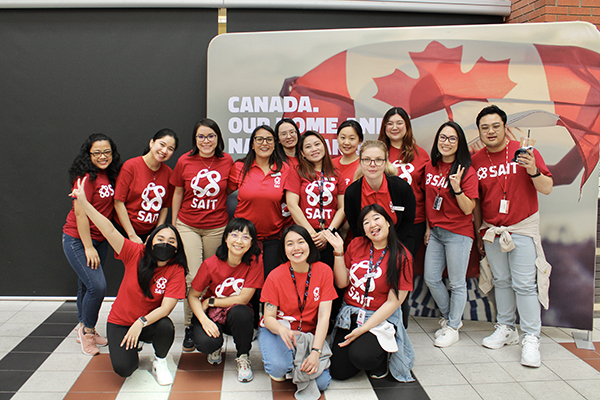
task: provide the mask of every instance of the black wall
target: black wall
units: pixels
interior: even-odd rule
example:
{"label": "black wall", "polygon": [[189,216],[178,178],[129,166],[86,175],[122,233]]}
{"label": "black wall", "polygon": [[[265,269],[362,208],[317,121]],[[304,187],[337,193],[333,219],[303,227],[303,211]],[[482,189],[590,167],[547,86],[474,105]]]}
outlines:
{"label": "black wall", "polygon": [[[217,11],[209,9],[58,9],[54,10],[0,10],[0,138],[2,145],[0,159],[0,209],[3,225],[0,235],[0,296],[75,296],[77,280],[62,251],[61,241],[62,227],[71,206],[67,171],[80,146],[91,132],[104,132],[115,140],[123,160],[139,155],[153,134],[161,128],[168,127],[180,134],[180,147],[169,163],[173,168],[178,157],[190,148],[193,124],[206,113],[206,52],[208,44],[217,32]],[[228,9],[228,32],[239,32],[302,29],[501,23],[502,18],[467,15],[333,11]],[[122,265],[110,256],[104,270],[109,284],[108,295],[115,296],[122,276]]]}

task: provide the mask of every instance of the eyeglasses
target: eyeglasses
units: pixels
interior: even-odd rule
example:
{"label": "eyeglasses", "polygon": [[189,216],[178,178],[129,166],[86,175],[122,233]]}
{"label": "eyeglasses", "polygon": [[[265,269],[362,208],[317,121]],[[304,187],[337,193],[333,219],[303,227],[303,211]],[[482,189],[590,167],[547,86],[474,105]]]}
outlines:
{"label": "eyeglasses", "polygon": [[213,133],[206,135],[204,135],[200,134],[196,135],[196,139],[202,142],[206,140],[211,141],[216,140],[214,139],[218,136],[215,134],[211,134]]}
{"label": "eyeglasses", "polygon": [[96,158],[100,158],[101,156],[110,157],[112,154],[112,150],[107,150],[103,151],[98,151],[90,152],[89,154]]}
{"label": "eyeglasses", "polygon": [[450,144],[454,144],[458,141],[458,137],[456,136],[449,136],[442,134],[440,134],[438,139],[439,143],[444,143],[445,141],[449,141]]}
{"label": "eyeglasses", "polygon": [[377,167],[383,166],[386,160],[383,158],[378,158],[374,159],[368,158],[361,158],[360,160],[362,164],[366,166],[370,166],[373,162]]}
{"label": "eyeglasses", "polygon": [[297,135],[298,132],[295,130],[292,130],[288,131],[283,131],[279,132],[279,137],[286,138],[289,136],[289,137],[293,137],[293,136]]}
{"label": "eyeglasses", "polygon": [[481,125],[480,127],[480,131],[483,133],[487,133],[491,130],[495,131],[493,132],[498,132],[502,129],[503,125],[504,124],[499,123],[495,123],[490,126],[488,125]]}
{"label": "eyeglasses", "polygon": [[259,145],[263,143],[263,141],[266,141],[267,144],[272,144],[274,141],[274,137],[271,136],[269,137],[255,136],[254,141]]}
{"label": "eyeglasses", "polygon": [[239,239],[245,242],[249,242],[252,241],[252,237],[248,235],[242,233],[238,231],[233,231],[229,233],[229,235],[234,241]]}

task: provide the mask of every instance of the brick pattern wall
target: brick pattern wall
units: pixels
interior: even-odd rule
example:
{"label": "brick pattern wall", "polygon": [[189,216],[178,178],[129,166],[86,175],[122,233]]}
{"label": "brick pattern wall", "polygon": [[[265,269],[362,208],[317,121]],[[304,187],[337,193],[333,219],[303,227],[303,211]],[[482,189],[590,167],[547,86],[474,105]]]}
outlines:
{"label": "brick pattern wall", "polygon": [[568,21],[585,21],[590,22],[600,29],[600,0],[512,0],[512,5],[511,14],[506,20],[506,22],[518,23],[525,22],[545,22]]}

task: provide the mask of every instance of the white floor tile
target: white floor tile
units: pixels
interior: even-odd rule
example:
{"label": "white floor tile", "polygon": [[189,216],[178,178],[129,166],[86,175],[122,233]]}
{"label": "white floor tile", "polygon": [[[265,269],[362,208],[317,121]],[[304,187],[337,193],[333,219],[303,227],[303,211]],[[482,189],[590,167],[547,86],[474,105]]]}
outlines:
{"label": "white floor tile", "polygon": [[427,333],[414,333],[409,336],[409,337],[412,344],[414,348],[421,347],[433,347],[433,340],[431,336]]}
{"label": "white floor tile", "polygon": [[539,368],[532,368],[521,365],[520,362],[505,362],[503,363],[499,363],[502,368],[511,375],[514,380],[518,382],[541,381],[555,381],[560,379],[557,375],[552,372],[549,368],[542,364]]}
{"label": "white floor tile", "polygon": [[474,388],[481,397],[485,400],[532,400],[534,399],[522,386],[515,382],[513,383],[477,384],[472,385]]}
{"label": "white floor tile", "polygon": [[376,400],[378,399],[375,393],[372,389],[356,389],[352,390],[344,389],[331,389],[331,387],[324,391],[324,395],[326,400]]}
{"label": "white floor tile", "polygon": [[222,392],[243,392],[266,391],[271,390],[271,380],[267,374],[260,370],[256,370],[253,368],[254,377],[252,381],[248,382],[239,382],[237,378],[237,370],[231,371],[223,371]]}
{"label": "white floor tile", "polygon": [[50,311],[51,313],[57,310],[64,302],[62,301],[30,301],[21,311],[31,312],[32,311]]}
{"label": "white floor tile", "polygon": [[169,393],[172,385],[165,386],[159,385],[156,381],[147,365],[145,369],[141,366],[130,377],[126,378],[121,388],[120,393],[134,393],[138,392],[165,393]]}
{"label": "white floor tile", "polygon": [[23,339],[22,337],[5,336],[1,338],[0,343],[0,352],[10,352],[16,345],[20,343]]}
{"label": "white floor tile", "polygon": [[40,324],[50,316],[54,312],[49,310],[45,310],[43,311],[33,311],[29,312],[21,311],[16,314],[7,321],[6,324],[24,324],[33,323]]}
{"label": "white floor tile", "polygon": [[53,352],[38,369],[40,371],[83,371],[92,359],[92,357],[79,353],[59,353]]}
{"label": "white floor tile", "polygon": [[6,311],[0,311],[0,325],[6,322],[18,313],[18,311],[14,310],[8,310]]}
{"label": "white floor tile", "polygon": [[28,336],[34,329],[36,329],[41,321],[36,323],[14,323],[6,322],[0,326],[0,337],[8,336],[24,338]]}
{"label": "white floor tile", "polygon": [[533,398],[537,400],[561,400],[565,399],[572,400],[584,400],[584,397],[579,394],[576,390],[563,381],[553,381],[551,382],[522,382],[521,384],[526,391],[530,393]]}
{"label": "white floor tile", "polygon": [[564,380],[576,380],[581,379],[585,380],[594,379],[600,379],[600,373],[588,364],[581,360],[546,360],[542,359],[543,364],[545,365],[561,378]]}
{"label": "white floor tile", "polygon": [[454,365],[450,364],[451,365],[431,365],[415,366],[412,370],[416,379],[420,382],[423,387],[443,385],[462,385],[468,383],[458,369]]}
{"label": "white floor tile", "polygon": [[131,392],[121,392],[117,395],[116,400],[168,400],[170,393],[168,392],[159,393],[143,392],[137,392],[139,393]]}
{"label": "white floor tile", "polygon": [[457,364],[456,367],[468,382],[472,384],[489,383],[495,383],[514,382],[514,380],[498,363],[479,363],[475,364]]}
{"label": "white floor tile", "polygon": [[29,378],[21,388],[20,391],[27,392],[59,392],[66,393],[72,386],[80,375],[80,371],[42,371],[38,370]]}
{"label": "white floor tile", "polygon": [[542,327],[542,340],[544,336],[549,338],[558,343],[565,342],[575,342],[572,336],[565,333],[562,329],[554,327]]}
{"label": "white floor tile", "polygon": [[418,347],[414,348],[415,354],[415,365],[442,365],[451,363],[449,359],[443,351],[436,347],[433,346],[429,347]]}
{"label": "white floor tile", "polygon": [[424,389],[431,400],[481,400],[481,397],[479,395],[471,385],[449,385],[445,386],[429,386]]}
{"label": "white floor tile", "polygon": [[600,391],[600,380],[596,379],[594,380],[570,380],[566,381],[569,385],[575,389],[576,391],[587,399],[595,399],[599,397]]}
{"label": "white floor tile", "polygon": [[4,300],[0,300],[0,310],[5,311],[19,311],[26,307],[26,306],[32,302],[29,301],[20,301]]}
{"label": "white floor tile", "polygon": [[[470,363],[488,363],[494,361],[492,357],[480,346],[476,346],[467,349],[463,346],[456,346],[458,343],[450,347],[442,349],[443,353],[447,356],[450,361],[455,364]],[[461,340],[462,342],[462,335]]]}
{"label": "white floor tile", "polygon": [[236,392],[221,392],[220,400],[238,400],[242,399],[247,400],[272,400],[273,396],[272,392],[269,387],[269,391],[258,391]]}
{"label": "white floor tile", "polygon": [[47,400],[62,400],[65,396],[67,392],[48,392],[43,394],[43,396],[38,392],[28,392],[18,391],[10,400],[42,400],[40,399]]}
{"label": "white floor tile", "polygon": [[337,389],[342,390],[350,390],[367,389],[372,390],[371,384],[367,376],[363,370],[355,376],[347,380],[341,381],[336,380],[332,380],[328,389],[329,390]]}

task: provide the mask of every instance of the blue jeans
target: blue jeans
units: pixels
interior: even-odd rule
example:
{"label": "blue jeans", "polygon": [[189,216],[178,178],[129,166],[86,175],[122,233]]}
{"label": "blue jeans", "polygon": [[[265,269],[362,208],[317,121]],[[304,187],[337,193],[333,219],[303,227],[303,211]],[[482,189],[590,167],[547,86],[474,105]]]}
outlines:
{"label": "blue jeans", "polygon": [[[265,372],[270,375],[276,378],[284,377],[287,373],[292,371],[294,367],[294,350],[289,350],[279,335],[275,335],[266,328],[260,326],[258,334],[258,340],[259,348],[262,354]],[[331,381],[331,376],[327,368],[322,374],[314,380],[322,393],[329,385]]]}
{"label": "blue jeans", "polygon": [[[455,329],[459,327],[467,300],[466,275],[473,239],[467,236],[454,233],[439,227],[433,227],[431,232],[425,255],[424,270],[424,279],[443,317],[449,320],[448,325]],[[442,273],[447,266],[451,297],[442,279]]]}
{"label": "blue jeans", "polygon": [[537,269],[535,265],[536,253],[534,240],[530,237],[512,233],[512,239],[516,247],[510,252],[502,252],[499,243],[499,238],[495,238],[493,243],[484,242],[486,254],[494,279],[495,293],[497,312],[497,322],[505,325],[514,326],[516,322],[516,313],[518,309],[522,332],[540,337],[541,325],[541,309],[537,294]]}
{"label": "blue jeans", "polygon": [[106,280],[104,275],[102,266],[105,262],[108,248],[108,242],[92,240],[93,245],[97,251],[100,258],[100,264],[97,269],[93,269],[87,266],[87,261],[83,244],[81,239],[70,236],[63,233],[62,243],[64,252],[70,264],[78,276],[78,288],[77,297],[78,317],[80,322],[87,328],[94,328],[96,325],[100,308],[102,304],[106,291]]}

